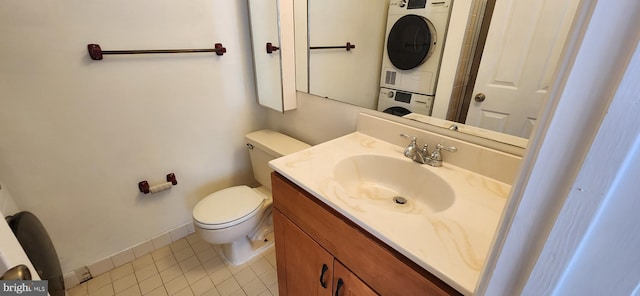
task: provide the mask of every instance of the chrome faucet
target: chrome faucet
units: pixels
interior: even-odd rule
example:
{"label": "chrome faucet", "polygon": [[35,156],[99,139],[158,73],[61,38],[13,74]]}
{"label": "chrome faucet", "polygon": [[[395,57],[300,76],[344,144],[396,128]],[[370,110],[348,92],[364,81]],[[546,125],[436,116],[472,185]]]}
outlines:
{"label": "chrome faucet", "polygon": [[435,149],[430,154],[428,151],[428,145],[425,144],[422,148],[418,148],[417,139],[415,136],[411,136],[404,134],[400,134],[400,136],[405,138],[410,139],[410,143],[404,150],[404,156],[411,159],[416,162],[429,165],[435,167],[441,167],[443,161],[442,157],[441,150],[444,150],[450,152],[456,152],[458,148],[444,146],[440,144],[437,144]]}
{"label": "chrome faucet", "polygon": [[443,161],[442,157],[441,150],[444,150],[450,152],[456,152],[457,148],[452,146],[448,147],[444,146],[440,144],[437,144],[435,149],[434,150],[430,155],[428,164],[435,167],[441,167]]}
{"label": "chrome faucet", "polygon": [[417,139],[415,136],[411,136],[404,134],[400,134],[400,136],[405,138],[410,139],[410,143],[404,150],[404,156],[411,159],[416,162],[424,164],[429,154],[428,151],[428,145],[425,144],[422,148],[418,148]]}

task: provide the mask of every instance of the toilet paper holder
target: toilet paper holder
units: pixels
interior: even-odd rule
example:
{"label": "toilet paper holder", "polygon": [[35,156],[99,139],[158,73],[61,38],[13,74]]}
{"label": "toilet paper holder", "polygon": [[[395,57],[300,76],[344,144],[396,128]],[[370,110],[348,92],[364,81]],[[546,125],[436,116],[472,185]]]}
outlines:
{"label": "toilet paper holder", "polygon": [[165,176],[167,177],[166,178],[167,182],[152,186],[150,186],[147,180],[142,181],[138,183],[138,185],[140,192],[144,193],[144,194],[155,193],[166,190],[171,188],[172,186],[177,185],[177,181],[176,177],[174,173],[170,173]]}

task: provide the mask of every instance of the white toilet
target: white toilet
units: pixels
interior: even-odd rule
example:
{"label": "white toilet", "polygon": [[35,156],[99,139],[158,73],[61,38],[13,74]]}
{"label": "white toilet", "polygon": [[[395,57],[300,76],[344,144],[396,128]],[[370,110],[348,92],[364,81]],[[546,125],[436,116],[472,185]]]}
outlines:
{"label": "white toilet", "polygon": [[222,245],[223,255],[228,262],[234,265],[239,265],[258,255],[273,244],[273,231],[271,209],[272,203],[270,169],[268,162],[273,159],[308,148],[308,144],[279,133],[266,129],[246,134],[246,139],[255,178],[262,186],[253,189],[245,185],[227,188],[213,193],[202,199],[195,207],[193,211],[193,218],[196,231],[206,242]]}

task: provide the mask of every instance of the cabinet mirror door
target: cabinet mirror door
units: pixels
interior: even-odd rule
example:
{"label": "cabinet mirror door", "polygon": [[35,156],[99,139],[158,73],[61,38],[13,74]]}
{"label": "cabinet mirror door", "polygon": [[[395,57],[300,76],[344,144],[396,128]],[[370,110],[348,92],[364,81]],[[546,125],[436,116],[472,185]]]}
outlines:
{"label": "cabinet mirror door", "polygon": [[257,100],[260,105],[282,112],[296,108],[295,84],[286,82],[293,79],[287,77],[296,76],[293,67],[293,45],[286,45],[294,42],[282,37],[293,33],[293,13],[292,0],[248,0],[252,49]]}

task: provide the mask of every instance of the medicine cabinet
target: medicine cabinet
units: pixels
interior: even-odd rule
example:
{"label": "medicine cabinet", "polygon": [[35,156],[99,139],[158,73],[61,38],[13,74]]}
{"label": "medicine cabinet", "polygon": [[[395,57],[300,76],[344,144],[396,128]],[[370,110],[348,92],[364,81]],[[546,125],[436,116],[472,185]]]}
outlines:
{"label": "medicine cabinet", "polygon": [[296,108],[295,69],[293,10],[293,0],[248,0],[249,15],[255,80],[258,103],[263,106],[282,112]]}

